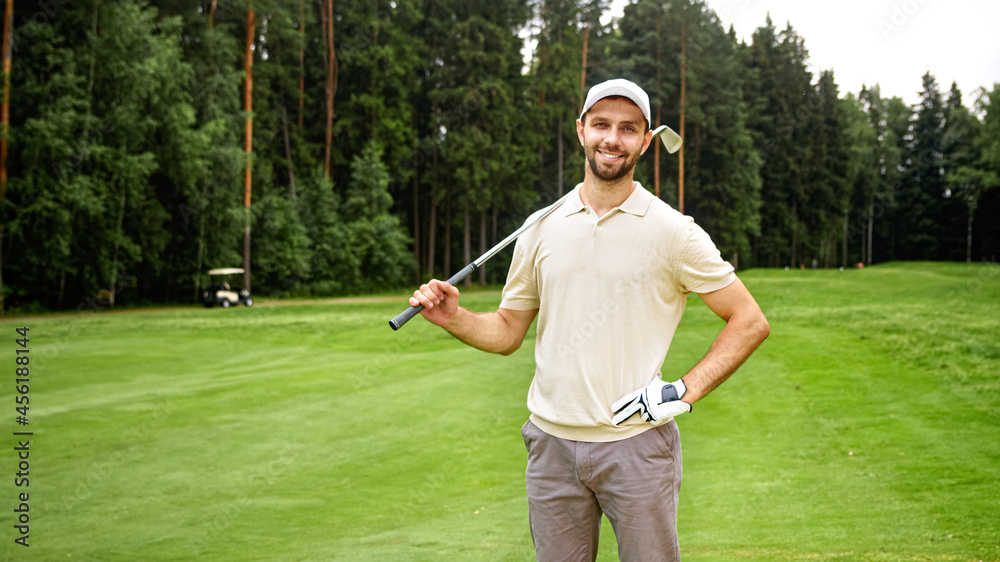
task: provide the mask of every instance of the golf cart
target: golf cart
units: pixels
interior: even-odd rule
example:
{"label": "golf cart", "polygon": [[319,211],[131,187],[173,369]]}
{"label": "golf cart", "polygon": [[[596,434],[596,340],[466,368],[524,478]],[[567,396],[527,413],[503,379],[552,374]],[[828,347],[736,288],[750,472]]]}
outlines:
{"label": "golf cart", "polygon": [[233,290],[225,280],[225,276],[245,273],[243,268],[222,268],[209,270],[208,274],[213,281],[203,293],[203,302],[205,307],[210,308],[216,305],[227,308],[233,305],[243,304],[249,307],[253,305],[253,301],[249,292],[243,289]]}

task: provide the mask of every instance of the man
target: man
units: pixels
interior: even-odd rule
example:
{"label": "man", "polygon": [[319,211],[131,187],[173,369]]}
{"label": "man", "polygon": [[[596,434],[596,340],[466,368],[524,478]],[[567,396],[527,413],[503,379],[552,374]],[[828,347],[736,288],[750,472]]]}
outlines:
{"label": "man", "polygon": [[[530,524],[538,560],[595,560],[601,515],[606,514],[615,531],[622,561],[680,560],[675,520],[681,475],[681,449],[675,417],[691,411],[691,407],[734,372],[769,334],[769,325],[755,301],[702,229],[633,181],[634,165],[652,140],[648,95],[634,83],[618,78],[592,87],[576,126],[586,157],[585,179],[554,212],[518,238],[500,306],[496,312],[476,313],[459,306],[459,289],[435,279],[416,290],[409,304],[425,306],[421,315],[469,345],[493,353],[510,354],[519,348],[533,320],[538,317],[535,357],[536,371],[528,393],[529,420],[522,430],[529,457],[526,474]],[[691,291],[727,323],[703,359],[677,382],[665,383],[658,374]]]}

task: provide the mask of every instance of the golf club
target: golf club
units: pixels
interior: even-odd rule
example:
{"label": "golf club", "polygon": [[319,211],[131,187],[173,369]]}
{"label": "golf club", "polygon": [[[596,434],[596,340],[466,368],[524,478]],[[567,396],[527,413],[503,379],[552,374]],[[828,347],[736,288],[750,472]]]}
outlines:
{"label": "golf club", "polygon": [[[484,263],[516,239],[523,233],[554,211],[564,202],[571,192],[570,192],[542,211],[540,215],[532,221],[523,225],[481,256],[447,280],[449,284],[456,285],[461,282],[469,275],[475,271]],[[389,321],[389,323],[393,330],[397,330],[414,317],[424,308],[421,304],[417,306],[411,306]]]}
{"label": "golf club", "polygon": [[662,125],[653,130],[653,138],[659,136],[669,154],[675,153],[679,150],[683,143],[682,138],[674,131],[666,125]]}
{"label": "golf club", "polygon": [[[475,271],[484,263],[516,239],[527,230],[546,217],[562,204],[569,195],[568,193],[544,210],[535,220],[522,226],[487,252],[478,258],[447,280],[448,284],[455,285],[461,282],[469,275]],[[668,153],[673,154],[679,150],[683,142],[682,138],[674,131],[666,125],[662,125],[653,130],[653,138],[659,135]],[[424,308],[421,304],[417,306],[411,306],[389,321],[390,325],[394,331],[399,329],[407,322],[418,314]]]}

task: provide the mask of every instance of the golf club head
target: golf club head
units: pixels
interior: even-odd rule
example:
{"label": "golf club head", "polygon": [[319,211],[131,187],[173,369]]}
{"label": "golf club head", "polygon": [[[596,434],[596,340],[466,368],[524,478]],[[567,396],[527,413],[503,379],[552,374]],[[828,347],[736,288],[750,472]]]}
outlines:
{"label": "golf club head", "polygon": [[677,152],[683,144],[682,138],[674,131],[666,125],[662,125],[653,130],[653,138],[659,136],[663,143],[668,153],[672,154]]}

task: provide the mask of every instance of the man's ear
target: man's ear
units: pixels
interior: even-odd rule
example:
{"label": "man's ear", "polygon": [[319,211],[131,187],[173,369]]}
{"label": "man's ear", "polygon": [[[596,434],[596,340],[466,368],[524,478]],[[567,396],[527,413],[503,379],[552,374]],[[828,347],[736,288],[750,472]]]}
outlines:
{"label": "man's ear", "polygon": [[582,121],[579,119],[577,119],[576,123],[578,135],[579,143],[580,141],[581,146],[584,146],[584,127]]}
{"label": "man's ear", "polygon": [[645,133],[644,143],[640,154],[644,154],[650,145],[653,137],[652,134],[652,130],[647,130],[646,135]]}

